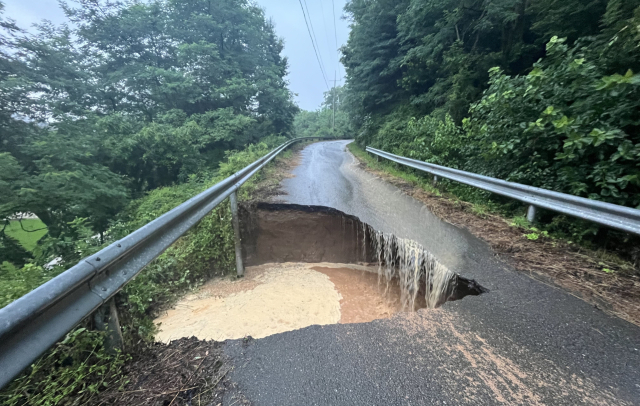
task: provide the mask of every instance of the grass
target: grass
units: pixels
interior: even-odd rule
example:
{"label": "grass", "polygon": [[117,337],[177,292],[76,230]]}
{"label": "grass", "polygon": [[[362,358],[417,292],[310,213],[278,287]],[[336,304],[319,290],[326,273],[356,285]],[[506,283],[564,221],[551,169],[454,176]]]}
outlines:
{"label": "grass", "polygon": [[43,237],[47,233],[47,229],[44,223],[38,219],[22,219],[22,228],[19,220],[12,220],[6,228],[5,233],[9,236],[15,239],[28,251],[33,252],[39,239]]}

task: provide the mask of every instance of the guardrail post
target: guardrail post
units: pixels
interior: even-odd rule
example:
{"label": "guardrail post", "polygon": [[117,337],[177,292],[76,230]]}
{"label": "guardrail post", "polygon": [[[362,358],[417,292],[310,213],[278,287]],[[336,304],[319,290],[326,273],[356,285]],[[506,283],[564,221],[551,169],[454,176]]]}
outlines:
{"label": "guardrail post", "polygon": [[117,310],[115,303],[115,299],[112,297],[93,314],[95,328],[99,331],[106,331],[107,333],[104,343],[105,347],[109,353],[115,353],[119,350],[123,350],[123,338],[119,322]]}
{"label": "guardrail post", "polygon": [[436,187],[439,180],[439,177],[436,175],[433,176],[433,181],[432,183],[433,187]]}
{"label": "guardrail post", "polygon": [[527,210],[527,219],[530,223],[534,223],[536,219],[536,214],[537,210],[536,206],[530,204]]}
{"label": "guardrail post", "polygon": [[238,212],[237,195],[237,191],[234,191],[230,196],[230,202],[232,217],[232,221],[234,232],[235,246],[236,266],[237,272],[237,276],[240,277],[244,276],[244,268],[242,258],[241,244],[240,229]]}

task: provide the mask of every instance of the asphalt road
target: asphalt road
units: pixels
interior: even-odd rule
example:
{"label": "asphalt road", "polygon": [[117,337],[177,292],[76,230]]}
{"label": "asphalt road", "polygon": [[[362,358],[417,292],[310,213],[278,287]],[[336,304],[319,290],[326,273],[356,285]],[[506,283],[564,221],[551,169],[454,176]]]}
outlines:
{"label": "asphalt road", "polygon": [[447,303],[438,310],[423,309],[416,313],[362,324],[314,326],[261,339],[228,341],[224,349],[233,367],[227,377],[236,384],[226,395],[225,404],[232,404],[242,397],[257,405],[441,405],[520,404],[575,405],[580,404],[613,405],[640,404],[640,328],[603,312],[564,291],[539,282],[513,270],[496,258],[487,245],[465,231],[439,220],[420,203],[402,193],[395,187],[359,169],[343,141],[315,143],[304,149],[302,163],[282,185],[288,194],[283,199],[291,203],[329,206],[359,217],[374,227],[421,243],[449,268],[466,277],[474,278],[492,292]]}

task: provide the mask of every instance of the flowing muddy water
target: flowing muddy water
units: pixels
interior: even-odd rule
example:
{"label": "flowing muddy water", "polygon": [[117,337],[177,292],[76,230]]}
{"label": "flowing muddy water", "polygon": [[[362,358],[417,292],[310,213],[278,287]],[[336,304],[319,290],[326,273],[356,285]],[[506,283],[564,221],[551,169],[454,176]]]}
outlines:
{"label": "flowing muddy water", "polygon": [[487,291],[476,282],[459,276],[439,263],[435,257],[415,242],[377,231],[357,218],[327,207],[270,204],[241,207],[243,258],[248,266],[243,280],[214,279],[186,297],[156,320],[160,325],[159,341],[167,342],[178,338],[195,336],[200,339],[213,339],[219,341],[250,336],[257,338],[318,324],[359,323],[390,317],[397,312],[438,307],[447,301],[458,300],[468,295],[478,295]]}
{"label": "flowing muddy water", "polygon": [[441,264],[436,257],[414,241],[379,231],[355,217],[327,207],[280,204],[259,203],[241,208],[243,254],[246,264],[253,265],[274,262],[295,262],[370,263],[376,264],[380,282],[388,285],[393,281],[400,284],[402,306],[413,309],[419,297],[423,297],[427,307],[436,308],[447,301],[458,300],[468,295],[478,295],[487,291],[475,281],[462,277]]}
{"label": "flowing muddy water", "polygon": [[[401,290],[398,281],[393,281],[387,286],[381,285],[374,268],[361,267],[357,268],[347,265],[337,268],[338,264],[330,264],[322,266],[314,266],[310,268],[327,275],[340,295],[340,324],[369,322],[374,320],[388,318],[401,311],[409,309],[403,307]],[[427,307],[424,303],[417,302],[417,308]]]}

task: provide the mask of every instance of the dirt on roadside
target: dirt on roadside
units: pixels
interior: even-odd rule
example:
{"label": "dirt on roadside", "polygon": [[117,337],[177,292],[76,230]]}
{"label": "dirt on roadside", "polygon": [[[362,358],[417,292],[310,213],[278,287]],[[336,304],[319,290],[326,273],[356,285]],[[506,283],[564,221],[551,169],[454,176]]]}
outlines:
{"label": "dirt on roadside", "polygon": [[301,142],[290,147],[293,154],[291,157],[276,157],[272,162],[265,170],[265,176],[259,181],[251,195],[251,201],[256,201],[264,202],[277,201],[276,197],[283,194],[281,185],[282,179],[294,177],[291,172],[301,163],[302,157],[301,152],[303,148],[310,144],[310,142]]}
{"label": "dirt on roadside", "polygon": [[[422,202],[429,210],[442,219],[456,226],[468,229],[471,233],[487,242],[498,256],[505,260],[516,269],[546,283],[563,288],[570,293],[607,312],[640,326],[640,279],[636,273],[620,272],[619,266],[604,259],[596,252],[561,241],[541,236],[538,240],[530,240],[526,238],[522,229],[511,226],[507,220],[499,216],[490,214],[478,215],[474,213],[472,204],[455,199],[435,195],[403,179],[372,168],[356,157],[362,169],[394,185],[410,196]],[[609,274],[603,271],[604,267],[615,271]]]}
{"label": "dirt on roadside", "polygon": [[227,385],[232,384],[224,380],[229,368],[222,361],[221,342],[199,340],[192,337],[173,341],[169,344],[156,343],[133,356],[132,360],[125,365],[124,373],[127,377],[127,382],[121,387],[110,388],[100,394],[93,404],[98,405],[174,406],[187,405],[216,405],[220,404]]}

